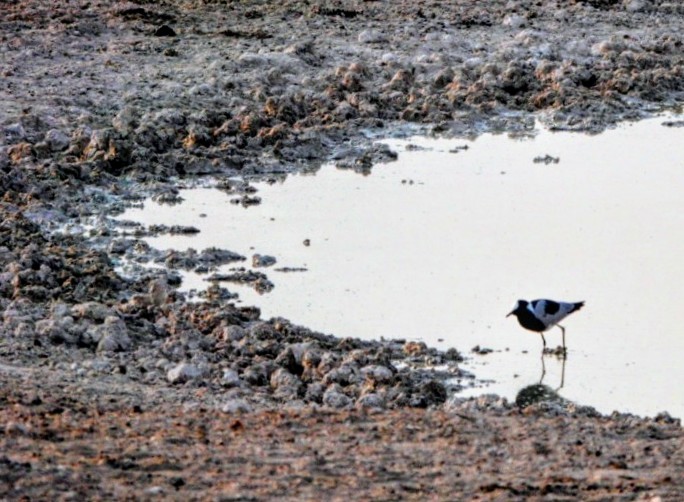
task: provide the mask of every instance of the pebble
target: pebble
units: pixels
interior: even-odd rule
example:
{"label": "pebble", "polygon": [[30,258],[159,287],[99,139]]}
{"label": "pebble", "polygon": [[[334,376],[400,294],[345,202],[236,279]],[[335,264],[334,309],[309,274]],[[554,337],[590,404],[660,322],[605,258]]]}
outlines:
{"label": "pebble", "polygon": [[230,414],[249,413],[252,411],[252,407],[245,401],[241,399],[232,399],[226,402],[222,405],[221,410],[224,413]]}
{"label": "pebble", "polygon": [[358,408],[385,409],[385,401],[381,395],[376,393],[370,393],[362,396],[356,401],[356,407]]}
{"label": "pebble", "polygon": [[97,343],[97,352],[112,352],[127,351],[131,349],[134,344],[129,336],[127,328],[123,320],[115,316],[109,316],[104,319],[104,324],[93,328],[89,332],[91,336]]}
{"label": "pebble", "polygon": [[242,381],[236,371],[231,369],[224,369],[222,374],[221,381],[224,386],[229,387],[236,387],[241,385]]}
{"label": "pebble", "polygon": [[167,371],[167,380],[172,384],[183,383],[203,376],[203,371],[194,364],[186,363],[181,363]]}
{"label": "pebble", "polygon": [[252,267],[269,267],[275,264],[277,261],[275,257],[268,255],[254,254],[252,257]]}
{"label": "pebble", "polygon": [[367,380],[374,384],[388,384],[393,382],[394,378],[394,373],[388,368],[383,366],[377,365],[370,365],[362,368],[361,373]]}
{"label": "pebble", "polygon": [[350,407],[352,403],[352,399],[343,393],[336,387],[330,387],[324,392],[322,400],[324,405],[337,409],[346,408]]}

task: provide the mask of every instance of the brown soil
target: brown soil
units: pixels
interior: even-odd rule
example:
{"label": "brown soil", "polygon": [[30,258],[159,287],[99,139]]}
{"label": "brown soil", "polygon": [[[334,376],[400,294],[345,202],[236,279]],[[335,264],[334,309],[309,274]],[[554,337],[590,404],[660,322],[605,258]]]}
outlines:
{"label": "brown soil", "polygon": [[93,402],[59,392],[41,393],[5,385],[0,392],[0,422],[6,424],[0,438],[0,496],[9,499],[147,499],[155,495],[167,499],[257,500],[274,498],[332,500],[463,499],[632,500],[683,500],[684,438],[679,424],[638,419],[626,415],[588,418],[554,416],[531,406],[522,412],[512,407],[489,413],[405,409],[389,412],[334,411],[310,408],[229,415],[202,408],[190,409],[168,406],[147,409],[122,407],[107,396]]}

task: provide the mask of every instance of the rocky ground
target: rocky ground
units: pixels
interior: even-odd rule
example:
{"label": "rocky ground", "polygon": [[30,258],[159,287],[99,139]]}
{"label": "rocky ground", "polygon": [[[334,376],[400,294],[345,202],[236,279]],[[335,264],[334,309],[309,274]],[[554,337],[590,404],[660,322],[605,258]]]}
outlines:
{"label": "rocky ground", "polygon": [[[150,252],[140,238],[149,232],[193,232],[190,228],[130,229],[110,217],[149,195],[169,204],[177,200],[177,185],[210,177],[244,204],[257,203],[247,182],[254,177],[281,176],[332,160],[340,167],[364,170],[395,155],[370,139],[409,130],[433,134],[472,135],[487,130],[529,132],[534,112],[548,127],[597,132],[614,123],[677,107],[684,96],[684,5],[677,1],[637,0],[348,2],[147,0],[139,2],[0,0],[0,380],[0,496],[7,498],[189,498],[422,498],[683,499],[683,437],[679,423],[664,415],[649,420],[620,414],[606,418],[549,394],[513,406],[491,398],[462,402],[456,393],[462,380],[472,378],[459,369],[460,354],[399,341],[362,342],[316,333],[282,319],[262,320],[257,309],[233,305],[228,290],[215,286],[201,303],[190,303],[176,289],[179,269],[210,268],[240,258],[227,250],[179,251],[157,257],[170,268],[122,277],[114,271],[118,258]],[[267,277],[249,278],[267,288]]]}

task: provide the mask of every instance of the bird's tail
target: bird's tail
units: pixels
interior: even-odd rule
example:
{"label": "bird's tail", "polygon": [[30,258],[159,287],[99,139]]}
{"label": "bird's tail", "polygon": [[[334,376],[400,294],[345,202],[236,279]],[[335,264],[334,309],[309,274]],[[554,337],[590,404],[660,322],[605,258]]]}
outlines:
{"label": "bird's tail", "polygon": [[584,305],[585,302],[583,301],[579,302],[577,302],[573,304],[573,310],[572,308],[571,312],[574,312],[581,309]]}

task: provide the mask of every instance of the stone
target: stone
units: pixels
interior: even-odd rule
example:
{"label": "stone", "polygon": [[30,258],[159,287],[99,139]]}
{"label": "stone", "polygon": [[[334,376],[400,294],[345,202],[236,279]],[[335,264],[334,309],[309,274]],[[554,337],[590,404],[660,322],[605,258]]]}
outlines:
{"label": "stone", "polygon": [[275,264],[277,260],[275,257],[268,255],[254,254],[252,257],[252,267],[269,267]]}
{"label": "stone", "polygon": [[170,288],[165,278],[161,278],[150,282],[149,286],[148,291],[152,304],[158,307],[162,305],[167,301],[169,294]]}
{"label": "stone", "polygon": [[527,25],[527,20],[525,17],[515,14],[509,14],[504,17],[502,24],[515,29],[519,29]]}
{"label": "stone", "polygon": [[282,396],[295,397],[299,395],[302,388],[302,382],[294,375],[289,372],[284,368],[278,368],[271,374],[270,383],[271,388],[276,391],[276,394]]}
{"label": "stone", "polygon": [[51,129],[46,133],[45,137],[45,141],[51,151],[55,152],[59,152],[65,150],[69,145],[70,141],[70,137],[62,131],[55,129]]}
{"label": "stone", "polygon": [[20,141],[26,139],[26,131],[21,123],[12,123],[14,124],[9,124],[4,127],[3,130],[7,143],[12,144]]}
{"label": "stone", "polygon": [[323,381],[326,384],[335,383],[341,385],[348,385],[359,380],[358,375],[358,370],[350,365],[342,365],[331,370],[324,376]]}
{"label": "stone", "polygon": [[394,380],[394,374],[391,369],[384,366],[378,365],[370,365],[362,368],[361,373],[366,379],[368,381],[374,384],[391,384]]}
{"label": "stone", "polygon": [[236,325],[230,325],[222,328],[220,336],[222,340],[227,341],[239,341],[243,339],[247,334],[246,330],[240,326]]}
{"label": "stone", "polygon": [[38,336],[48,338],[49,342],[60,344],[58,343],[75,344],[78,338],[68,330],[70,323],[51,319],[43,319],[45,320],[40,320],[35,323],[35,329]]}
{"label": "stone", "polygon": [[114,311],[109,307],[103,304],[96,302],[87,302],[74,305],[71,309],[72,316],[76,318],[85,318],[93,321],[102,322],[108,317],[115,315]]}
{"label": "stone", "polygon": [[167,372],[167,379],[171,384],[182,383],[201,377],[204,373],[200,368],[193,364],[187,363],[180,363]]}
{"label": "stone", "polygon": [[98,326],[91,330],[91,337],[97,342],[97,352],[114,352],[127,351],[131,349],[133,345],[131,338],[129,337],[127,328],[123,320],[115,316],[108,316],[105,320],[103,325]]}
{"label": "stone", "polygon": [[338,388],[334,386],[325,391],[322,400],[324,405],[337,409],[347,408],[351,406],[353,400],[347,396],[338,389]]}
{"label": "stone", "polygon": [[224,413],[231,414],[248,413],[252,411],[252,407],[248,403],[242,399],[234,398],[224,403],[220,410]]}
{"label": "stone", "polygon": [[370,29],[368,30],[364,30],[360,32],[357,38],[360,43],[378,43],[385,42],[387,39],[385,35],[381,32],[377,30]]}
{"label": "stone", "polygon": [[380,394],[376,393],[369,393],[360,397],[356,402],[356,408],[385,409],[385,400]]}
{"label": "stone", "polygon": [[318,382],[308,384],[306,390],[305,395],[305,399],[309,401],[318,403],[322,403],[323,398],[326,388],[322,383]]}
{"label": "stone", "polygon": [[422,355],[427,352],[427,345],[423,342],[419,342],[409,341],[404,344],[403,350],[406,355],[413,356]]}
{"label": "stone", "polygon": [[236,387],[242,385],[242,381],[239,376],[236,370],[230,369],[224,369],[222,374],[221,381],[222,385],[226,387]]}

